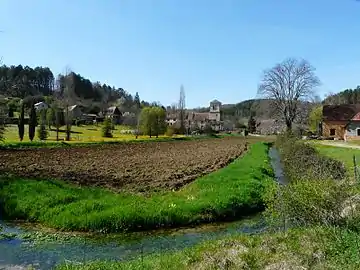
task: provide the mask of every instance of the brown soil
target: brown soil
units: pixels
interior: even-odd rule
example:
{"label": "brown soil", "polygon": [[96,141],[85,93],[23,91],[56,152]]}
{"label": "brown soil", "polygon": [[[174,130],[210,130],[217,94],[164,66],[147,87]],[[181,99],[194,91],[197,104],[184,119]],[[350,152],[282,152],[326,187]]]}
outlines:
{"label": "brown soil", "polygon": [[244,138],[238,137],[229,137],[221,139],[214,139],[186,141],[139,143],[85,147],[53,148],[10,150],[0,150],[0,172],[11,173],[24,177],[39,178],[49,178],[62,179],[74,183],[82,185],[107,187],[116,190],[123,190],[145,192],[163,189],[176,189],[192,181],[198,177],[225,166],[243,153],[246,149],[247,144]]}

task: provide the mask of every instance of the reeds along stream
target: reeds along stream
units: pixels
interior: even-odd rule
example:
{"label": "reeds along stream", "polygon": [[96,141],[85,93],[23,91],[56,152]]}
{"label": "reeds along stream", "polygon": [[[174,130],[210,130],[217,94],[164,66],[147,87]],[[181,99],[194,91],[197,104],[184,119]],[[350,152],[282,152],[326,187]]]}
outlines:
{"label": "reeds along stream", "polygon": [[[81,263],[96,260],[114,260],[121,261],[148,254],[172,250],[177,250],[192,246],[202,241],[220,238],[229,235],[241,233],[260,233],[267,228],[260,214],[237,222],[225,223],[219,223],[192,228],[157,231],[142,233],[134,233],[126,236],[122,235],[101,236],[93,235],[90,237],[85,237],[72,241],[56,241],[49,234],[49,240],[44,239],[40,241],[33,237],[28,238],[24,234],[36,235],[36,231],[24,229],[12,224],[1,224],[3,237],[0,237],[0,269],[22,269],[26,269],[30,266],[36,269],[51,269],[58,264],[66,262],[77,263]],[[279,155],[276,149],[272,148],[269,152],[271,162],[277,181],[281,184],[285,184],[286,180],[283,173]]]}

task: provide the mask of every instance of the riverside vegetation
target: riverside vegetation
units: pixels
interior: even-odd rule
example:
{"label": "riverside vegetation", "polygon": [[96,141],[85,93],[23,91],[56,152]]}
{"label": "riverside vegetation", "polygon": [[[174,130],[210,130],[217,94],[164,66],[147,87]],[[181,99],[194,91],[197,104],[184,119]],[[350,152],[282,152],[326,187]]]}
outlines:
{"label": "riverside vegetation", "polygon": [[267,206],[264,214],[269,226],[268,232],[254,236],[238,235],[215,241],[208,241],[194,247],[179,252],[153,255],[123,263],[109,262],[94,262],[82,265],[63,264],[57,269],[206,269],[360,269],[360,256],[359,252],[360,240],[359,228],[360,220],[360,214],[356,206],[359,202],[358,195],[359,187],[348,178],[349,174],[342,163],[329,157],[322,156],[313,146],[299,141],[292,137],[282,136],[277,139],[276,145],[280,152],[288,179],[290,183],[285,186],[277,186],[271,185],[262,192]]}
{"label": "riverside vegetation", "polygon": [[[57,180],[42,180],[26,179],[9,175],[1,179],[1,188],[0,193],[2,210],[4,215],[7,219],[21,219],[34,222],[39,222],[47,226],[62,230],[78,231],[117,232],[146,230],[162,227],[174,227],[218,220],[226,220],[253,213],[264,208],[264,191],[273,183],[271,167],[267,155],[269,145],[262,143],[249,143],[242,139],[250,147],[242,156],[226,167],[201,177],[177,191],[165,191],[155,192],[145,195],[123,191],[116,193],[103,189],[94,187],[79,187]],[[241,140],[235,137],[216,140]],[[195,151],[202,151],[206,148],[199,148]]]}

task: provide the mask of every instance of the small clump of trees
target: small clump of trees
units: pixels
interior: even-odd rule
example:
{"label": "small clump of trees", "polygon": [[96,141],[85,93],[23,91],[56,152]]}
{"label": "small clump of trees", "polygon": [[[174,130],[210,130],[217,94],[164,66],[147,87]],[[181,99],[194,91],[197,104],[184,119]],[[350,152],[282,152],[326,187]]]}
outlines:
{"label": "small clump of trees", "polygon": [[46,122],[45,117],[46,117],[45,113],[46,113],[45,111],[41,111],[40,114],[40,118],[39,116],[40,122],[39,120],[40,124],[39,127],[37,131],[38,138],[42,141],[46,140],[48,136],[48,131],[46,129]]}
{"label": "small clump of trees", "polygon": [[157,106],[151,106],[143,108],[140,114],[140,128],[143,134],[147,135],[151,138],[152,136],[156,136],[156,138],[160,135],[165,133],[166,129],[166,112],[164,108]]}

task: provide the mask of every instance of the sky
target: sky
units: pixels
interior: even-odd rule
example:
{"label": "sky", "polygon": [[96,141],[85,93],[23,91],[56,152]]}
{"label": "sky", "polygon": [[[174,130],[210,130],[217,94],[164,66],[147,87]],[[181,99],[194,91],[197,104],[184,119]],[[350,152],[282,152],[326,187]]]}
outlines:
{"label": "sky", "polygon": [[289,57],[307,59],[316,69],[316,73],[322,83],[318,90],[320,96],[360,85],[360,2],[353,0],[102,0],[17,0],[0,0],[0,46],[0,55],[5,65],[49,66],[56,76],[68,68],[88,79],[123,88],[132,94],[139,93],[141,99],[148,101],[157,101],[165,105],[178,102],[180,86],[184,85],[187,107],[207,106],[214,98],[224,103],[234,103],[257,97],[257,88],[264,70]]}

